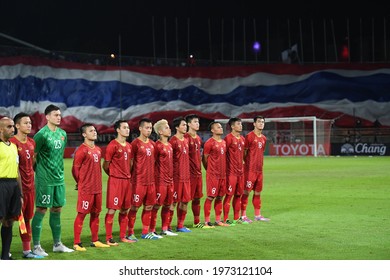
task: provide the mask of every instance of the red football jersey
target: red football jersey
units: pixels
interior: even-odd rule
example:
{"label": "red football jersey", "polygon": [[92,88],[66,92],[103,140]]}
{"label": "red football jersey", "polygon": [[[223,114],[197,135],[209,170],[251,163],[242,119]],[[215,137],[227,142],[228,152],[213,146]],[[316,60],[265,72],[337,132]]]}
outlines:
{"label": "red football jersey", "polygon": [[189,149],[190,170],[190,174],[194,176],[201,176],[201,146],[202,142],[200,136],[196,134],[196,137],[192,137],[189,133],[186,133],[184,137],[188,139]]}
{"label": "red football jersey", "polygon": [[96,194],[102,192],[102,181],[101,158],[101,148],[97,146],[91,147],[83,143],[78,148],[75,152],[74,157],[72,169],[78,169],[78,178],[74,178],[77,180],[78,188],[79,193],[84,194]]}
{"label": "red football jersey", "polygon": [[227,153],[227,174],[230,175],[234,175],[238,176],[242,175],[244,171],[243,168],[243,160],[245,144],[245,139],[241,134],[239,138],[235,137],[232,133],[229,133],[224,139],[226,143]]}
{"label": "red football jersey", "polygon": [[245,149],[247,150],[247,154],[245,160],[245,169],[248,171],[258,172],[262,172],[263,168],[263,164],[264,154],[266,142],[266,138],[263,134],[259,137],[252,131],[246,135],[245,140]]}
{"label": "red football jersey", "polygon": [[22,184],[23,192],[29,192],[34,189],[35,184],[34,183],[34,176],[33,161],[35,145],[35,141],[31,138],[27,137],[26,143],[21,142],[15,137],[13,137],[9,140],[17,146],[19,158],[19,170],[21,178]]}
{"label": "red football jersey", "polygon": [[190,182],[190,175],[189,154],[189,150],[188,139],[184,138],[183,140],[178,139],[174,134],[169,141],[171,143],[173,151],[173,175],[174,181],[179,182]]}
{"label": "red football jersey", "polygon": [[173,183],[173,150],[171,145],[169,142],[165,145],[160,141],[156,141],[155,157],[156,159],[155,164],[155,168],[156,186],[159,185],[159,186]]}
{"label": "red football jersey", "polygon": [[132,174],[132,180],[133,184],[138,185],[136,186],[143,185],[145,186],[154,184],[154,180],[155,180],[154,176],[155,154],[155,145],[154,141],[150,140],[146,143],[141,141],[138,137],[131,142],[132,150],[133,161]]}
{"label": "red football jersey", "polygon": [[209,155],[207,161],[207,173],[214,176],[221,179],[226,177],[226,142],[223,140],[219,142],[213,138],[209,138],[205,143],[204,148],[204,152],[203,150],[204,155]]}
{"label": "red football jersey", "polygon": [[110,161],[109,170],[109,175],[118,178],[131,178],[130,169],[130,162],[132,155],[132,149],[130,143],[126,142],[124,146],[120,144],[117,140],[113,139],[109,143],[106,148],[105,157],[105,161]]}

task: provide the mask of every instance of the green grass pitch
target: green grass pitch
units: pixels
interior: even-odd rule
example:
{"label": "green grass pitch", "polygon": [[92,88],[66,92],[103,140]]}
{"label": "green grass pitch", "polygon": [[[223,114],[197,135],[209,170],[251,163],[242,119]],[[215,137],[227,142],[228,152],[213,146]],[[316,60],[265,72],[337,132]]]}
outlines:
{"label": "green grass pitch", "polygon": [[[174,237],[165,237],[160,240],[144,240],[131,244],[120,243],[119,247],[103,248],[90,248],[89,215],[85,220],[82,235],[82,241],[87,248],[87,252],[61,253],[53,253],[51,232],[48,222],[48,213],[44,219],[41,245],[50,254],[45,260],[390,260],[390,157],[266,157],[264,167],[264,189],[262,193],[262,215],[271,218],[270,222],[257,222],[247,225],[238,225],[234,227],[224,227],[206,230],[202,229],[195,229],[190,233],[182,233]],[[75,184],[71,174],[72,159],[65,159],[65,165],[67,192],[67,204],[63,207],[62,220],[62,241],[70,248],[73,244],[73,222],[76,215],[76,203],[77,193],[74,189]],[[21,259],[22,246],[15,222],[13,242],[11,249],[14,258]],[[100,216],[100,239],[105,240],[104,218],[106,211],[104,206],[107,176],[103,176],[103,210]],[[140,236],[141,229],[140,208],[136,224],[136,236]],[[191,228],[193,219],[191,209],[186,217],[186,226]],[[116,212],[114,227],[114,237],[118,238],[118,225]],[[251,202],[248,206],[248,216],[253,219],[253,207]],[[201,216],[203,219],[203,200]],[[161,223],[157,221],[159,231]]]}

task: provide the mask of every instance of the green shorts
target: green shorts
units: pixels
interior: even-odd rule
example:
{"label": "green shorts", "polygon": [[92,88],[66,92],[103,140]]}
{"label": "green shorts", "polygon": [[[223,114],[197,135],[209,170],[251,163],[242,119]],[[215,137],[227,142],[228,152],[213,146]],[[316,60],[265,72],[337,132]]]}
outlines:
{"label": "green shorts", "polygon": [[36,201],[35,203],[37,207],[49,208],[54,207],[60,207],[64,206],[66,201],[65,196],[65,185],[60,185],[58,186],[42,186],[36,187]]}

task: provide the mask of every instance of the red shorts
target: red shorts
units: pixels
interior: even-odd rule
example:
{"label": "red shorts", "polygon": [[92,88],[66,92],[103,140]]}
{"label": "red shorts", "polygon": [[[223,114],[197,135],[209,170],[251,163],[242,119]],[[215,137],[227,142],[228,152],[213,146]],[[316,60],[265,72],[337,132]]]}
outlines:
{"label": "red shorts", "polygon": [[253,190],[256,192],[261,192],[263,188],[263,173],[248,171],[245,175],[246,180],[245,187],[245,191],[246,189],[249,193],[252,189]]}
{"label": "red shorts", "polygon": [[244,175],[239,176],[235,175],[229,175],[227,178],[227,182],[226,195],[242,195],[244,188],[245,183],[244,176]]}
{"label": "red shorts", "polygon": [[78,194],[77,207],[77,212],[85,214],[94,213],[100,213],[102,209],[102,193],[92,194],[84,194],[80,193]]}
{"label": "red shorts", "polygon": [[202,177],[201,175],[199,176],[193,176],[190,178],[191,192],[191,199],[193,199],[198,198],[198,199],[203,197],[203,186]]}
{"label": "red shorts", "polygon": [[152,185],[146,185],[148,186],[142,185],[133,185],[132,196],[131,206],[139,207],[143,205],[154,205],[156,201],[156,189],[154,184]]}
{"label": "red shorts", "polygon": [[30,190],[32,191],[24,192],[23,193],[23,200],[22,209],[23,215],[26,220],[30,220],[32,219],[34,215],[35,205],[35,190]]}
{"label": "red shorts", "polygon": [[165,183],[165,185],[159,185],[156,189],[156,205],[171,205],[173,202],[173,196],[174,190],[173,183]]}
{"label": "red shorts", "polygon": [[118,178],[110,176],[107,183],[107,188],[106,207],[109,209],[119,210],[124,209],[129,209],[131,205],[131,186],[130,179],[124,178]]}
{"label": "red shorts", "polygon": [[221,197],[225,195],[226,191],[226,180],[225,178],[221,179],[211,175],[211,176],[206,174],[206,190],[207,196],[211,197],[215,197],[219,196]]}
{"label": "red shorts", "polygon": [[191,201],[191,187],[190,182],[174,182],[174,194],[173,196],[174,202],[181,202],[186,203],[190,201]]}

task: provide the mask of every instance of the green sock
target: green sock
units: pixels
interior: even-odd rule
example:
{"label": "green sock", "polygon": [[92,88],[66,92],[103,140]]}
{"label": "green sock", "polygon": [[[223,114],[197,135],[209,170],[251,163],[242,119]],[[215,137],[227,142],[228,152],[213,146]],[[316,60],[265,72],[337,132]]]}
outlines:
{"label": "green sock", "polygon": [[34,246],[36,245],[40,245],[40,240],[42,228],[42,222],[45,215],[45,214],[36,211],[32,220],[32,225],[31,223],[32,231],[32,237]]}
{"label": "green sock", "polygon": [[59,243],[61,240],[61,220],[60,218],[61,212],[50,212],[50,214],[49,223],[52,231],[52,235],[54,243],[55,244]]}

